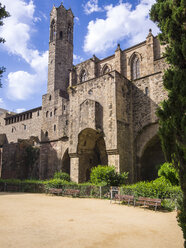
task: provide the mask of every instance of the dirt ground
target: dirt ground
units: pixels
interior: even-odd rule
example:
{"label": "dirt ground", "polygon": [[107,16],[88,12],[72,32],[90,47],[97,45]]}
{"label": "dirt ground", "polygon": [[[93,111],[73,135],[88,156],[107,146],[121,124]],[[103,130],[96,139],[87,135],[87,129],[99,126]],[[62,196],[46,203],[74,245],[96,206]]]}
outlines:
{"label": "dirt ground", "polygon": [[42,194],[1,193],[0,193],[0,247],[3,248],[92,248],[177,248],[183,248],[183,241],[181,229],[177,224],[175,212],[169,213],[152,211],[147,209],[124,206],[117,204],[110,204],[109,200],[89,199],[68,198],[53,196]]}

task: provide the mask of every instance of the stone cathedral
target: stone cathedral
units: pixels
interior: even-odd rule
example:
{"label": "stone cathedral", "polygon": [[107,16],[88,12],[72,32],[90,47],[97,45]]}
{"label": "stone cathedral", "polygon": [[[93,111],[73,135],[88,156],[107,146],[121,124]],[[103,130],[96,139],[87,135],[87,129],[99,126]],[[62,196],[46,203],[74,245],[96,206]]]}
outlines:
{"label": "stone cathedral", "polygon": [[[78,182],[89,181],[91,168],[100,165],[113,165],[118,172],[128,171],[130,183],[139,180],[151,180],[157,176],[157,166],[165,161],[158,136],[158,121],[155,112],[158,105],[167,95],[163,88],[162,79],[163,70],[167,67],[163,55],[164,48],[150,30],[145,41],[124,50],[118,45],[113,55],[100,60],[95,56],[77,65],[73,65],[73,21],[74,17],[71,9],[66,10],[62,4],[58,7],[53,7],[50,16],[50,27],[48,73],[48,91],[42,98],[42,106],[17,114],[1,109],[0,114],[0,178],[38,178],[43,179],[53,177],[55,172],[61,170],[70,174],[72,180]],[[28,151],[34,151],[34,156],[29,160]]]}

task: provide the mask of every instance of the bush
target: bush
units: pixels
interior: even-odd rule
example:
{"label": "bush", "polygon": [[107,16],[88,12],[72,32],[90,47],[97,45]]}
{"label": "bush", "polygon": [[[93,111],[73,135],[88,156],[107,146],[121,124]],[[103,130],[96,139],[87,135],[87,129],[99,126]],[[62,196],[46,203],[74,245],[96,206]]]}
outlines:
{"label": "bush", "polygon": [[172,185],[179,185],[178,173],[177,172],[173,165],[171,163],[167,163],[167,162],[163,164],[158,171],[158,175],[159,177],[163,177],[167,180],[169,180]]}
{"label": "bush", "polygon": [[59,179],[70,182],[70,175],[67,173],[60,171],[59,172],[55,172],[54,177],[54,179]]}
{"label": "bush", "polygon": [[122,192],[120,193],[126,194],[130,194],[135,196],[136,197],[142,196],[143,197],[158,198],[163,199],[167,199],[167,198],[175,200],[176,199],[180,198],[181,194],[182,196],[181,190],[179,186],[171,186],[170,182],[165,179],[166,178],[161,177],[151,182],[139,182],[135,184],[131,185],[127,185],[122,187]]}
{"label": "bush", "polygon": [[110,186],[119,186],[125,183],[125,181],[128,177],[128,173],[125,172],[120,174],[115,171],[115,167],[113,166],[105,166],[99,165],[96,167],[92,168],[90,178],[92,183],[96,185],[105,186],[105,185]]}
{"label": "bush", "polygon": [[55,179],[53,179],[44,181],[44,182],[46,189],[51,188],[63,188],[65,186],[71,186],[78,185],[74,182],[70,182],[57,178]]}

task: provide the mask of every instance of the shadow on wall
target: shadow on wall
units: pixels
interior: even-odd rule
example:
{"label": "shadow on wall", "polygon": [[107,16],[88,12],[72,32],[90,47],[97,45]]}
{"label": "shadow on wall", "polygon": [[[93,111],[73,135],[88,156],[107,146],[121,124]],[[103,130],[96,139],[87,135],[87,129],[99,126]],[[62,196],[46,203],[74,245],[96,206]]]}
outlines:
{"label": "shadow on wall", "polygon": [[64,140],[49,142],[49,138],[47,137],[46,133],[44,134],[42,130],[42,136],[40,137],[44,137],[42,142],[40,144],[40,162],[39,175],[39,179],[44,179],[53,178],[54,173],[61,170],[64,172],[68,173],[70,176],[70,158],[68,152],[68,147],[65,151],[62,157],[61,158],[61,154],[58,154],[57,151],[62,146],[68,141],[68,137],[65,137]]}
{"label": "shadow on wall", "polygon": [[61,170],[70,174],[70,159],[68,154],[68,150],[67,148],[62,158],[58,158],[57,151],[56,153],[55,147],[57,142],[53,142],[49,143],[47,138],[44,143],[40,143],[37,137],[32,137],[28,140],[20,140],[16,143],[4,144],[2,150],[2,166],[1,177],[5,179],[12,178],[24,180],[22,179],[45,179],[52,178],[55,172]]}
{"label": "shadow on wall", "polygon": [[35,140],[35,137],[32,137],[28,140],[18,140],[17,144],[13,142],[9,144],[7,143],[3,145],[2,154],[2,170],[1,177],[5,179],[11,178],[20,179],[34,178],[38,178],[39,166],[39,152],[40,154],[39,147],[35,144],[37,137]]}
{"label": "shadow on wall", "polygon": [[78,144],[77,151],[79,158],[79,182],[82,182],[89,181],[90,177],[90,173],[92,168],[98,165],[107,165],[108,163],[108,159],[106,151],[106,147],[105,142],[103,136],[103,132],[95,130],[90,128],[87,128],[80,132],[78,136]]}
{"label": "shadow on wall", "polygon": [[140,79],[133,82],[139,85],[143,85],[144,90],[139,89],[134,83],[133,86],[133,120],[134,140],[135,162],[134,173],[135,171],[135,177],[137,181],[144,180],[152,180],[157,178],[158,169],[158,165],[159,165],[165,162],[165,160],[161,145],[160,139],[158,135],[158,119],[155,113],[158,106],[158,103],[157,103],[151,99],[151,96],[158,97],[154,99],[158,99],[159,95],[155,96],[154,94],[158,94],[157,91],[150,92],[148,78],[144,79]]}

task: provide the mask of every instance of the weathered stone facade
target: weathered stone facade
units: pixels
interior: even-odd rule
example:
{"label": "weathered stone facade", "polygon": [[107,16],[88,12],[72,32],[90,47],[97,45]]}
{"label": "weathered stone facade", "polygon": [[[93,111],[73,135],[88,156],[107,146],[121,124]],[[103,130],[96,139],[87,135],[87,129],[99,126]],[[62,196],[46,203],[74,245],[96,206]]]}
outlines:
{"label": "weathered stone facade", "polygon": [[[114,165],[118,172],[128,171],[130,182],[140,179],[153,179],[156,175],[156,166],[164,161],[159,140],[157,135],[158,127],[157,119],[155,112],[158,105],[166,96],[162,82],[162,72],[167,67],[162,54],[165,48],[160,45],[158,40],[150,31],[145,41],[128,49],[122,50],[119,45],[113,55],[101,60],[94,56],[88,60],[74,66],[72,62],[73,58],[73,14],[71,10],[66,10],[62,4],[59,8],[53,7],[50,17],[50,31],[48,77],[48,89],[47,94],[43,96],[42,107],[19,114],[11,114],[5,113],[0,116],[0,134],[1,139],[0,162],[1,176],[6,175],[6,171],[11,171],[9,165],[12,158],[7,151],[11,150],[15,155],[19,150],[10,147],[20,139],[29,139],[35,137],[35,145],[40,148],[40,155],[37,178],[48,178],[53,176],[54,172],[61,169],[69,174],[74,181],[81,182],[89,180],[91,168],[99,164],[107,165]],[[19,177],[18,169],[14,175],[14,177]]]}

